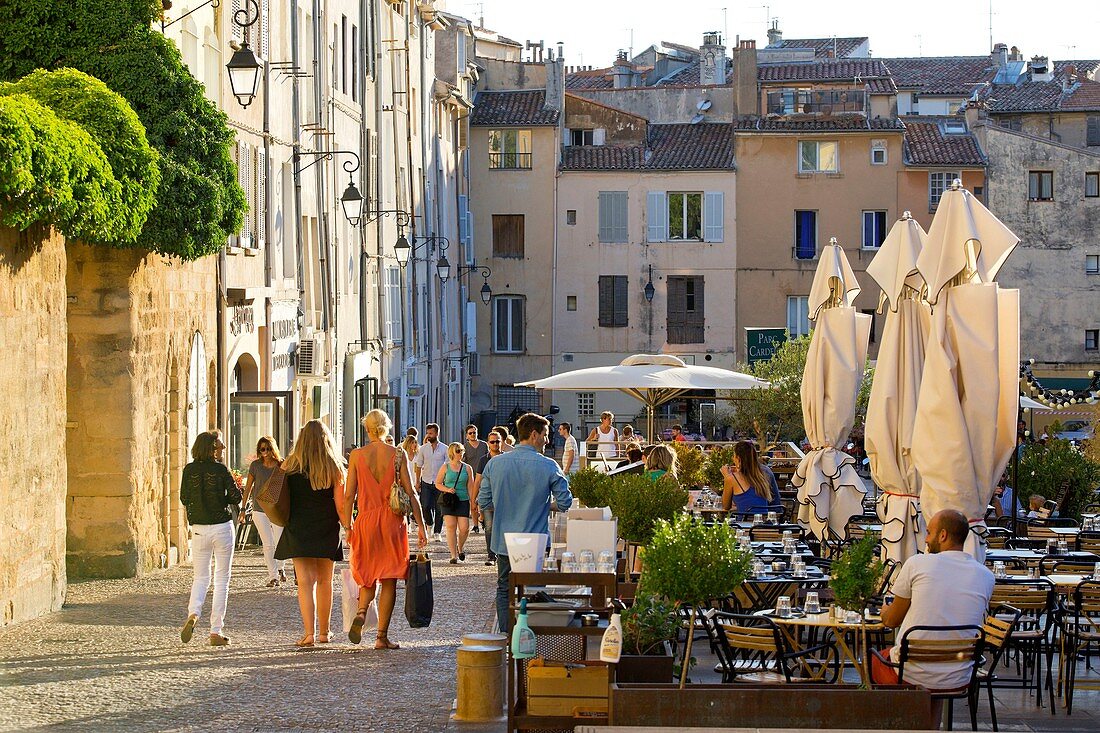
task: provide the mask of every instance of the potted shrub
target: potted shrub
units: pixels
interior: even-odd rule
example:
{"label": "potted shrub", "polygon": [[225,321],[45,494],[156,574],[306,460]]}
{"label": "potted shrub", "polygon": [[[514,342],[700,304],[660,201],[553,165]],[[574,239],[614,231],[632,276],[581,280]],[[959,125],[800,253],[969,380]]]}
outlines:
{"label": "potted shrub", "polygon": [[876,594],[884,572],[884,565],[878,556],[879,534],[870,532],[850,546],[831,566],[829,585],[833,592],[837,604],[847,610],[858,611],[862,614],[870,599]]}
{"label": "potted shrub", "polygon": [[611,484],[611,478],[605,473],[590,467],[586,467],[577,471],[569,477],[569,485],[572,493],[585,507],[603,507],[609,505],[608,496]]}
{"label": "potted shrub", "polygon": [[663,476],[654,481],[642,474],[626,474],[615,477],[609,481],[610,485],[606,497],[613,514],[617,519],[619,536],[626,541],[641,545],[648,545],[659,520],[671,520],[682,514],[690,496],[676,479],[669,475]]}
{"label": "potted shrub", "polygon": [[[1087,453],[1076,448],[1067,439],[1049,438],[1045,444],[1030,444],[1022,452],[1017,471],[1019,501],[1027,508],[1030,495],[1039,494],[1059,502],[1060,516],[1079,519],[1083,508],[1094,500],[1096,487],[1100,482],[1100,465],[1092,460]],[[1100,444],[1100,437],[1089,441],[1088,449],[1092,449],[1092,444]]]}
{"label": "potted shrub", "polygon": [[706,456],[698,447],[689,442],[680,442],[674,441],[667,444],[674,452],[676,456],[677,476],[682,486],[695,488],[703,486],[707,482],[703,472]]}
{"label": "potted shrub", "polygon": [[616,669],[616,681],[638,683],[642,682],[667,683],[673,680],[673,656],[670,642],[676,637],[679,627],[679,618],[675,606],[666,600],[650,594],[640,594],[632,606],[622,611],[621,616],[623,631],[623,651]]}
{"label": "potted shrub", "polygon": [[712,449],[706,457],[702,472],[705,484],[717,493],[721,494],[724,487],[724,481],[720,470],[722,466],[732,463],[734,455],[734,447],[730,445]]}
{"label": "potted shrub", "polygon": [[[682,513],[671,521],[659,520],[646,549],[646,563],[639,587],[640,594],[651,594],[671,602],[676,609],[689,608],[689,629],[693,630],[697,606],[712,599],[729,595],[748,577],[752,561],[751,554],[739,549],[734,530],[724,522],[708,526]],[[693,633],[689,632],[681,666],[680,688],[684,687],[690,660]]]}

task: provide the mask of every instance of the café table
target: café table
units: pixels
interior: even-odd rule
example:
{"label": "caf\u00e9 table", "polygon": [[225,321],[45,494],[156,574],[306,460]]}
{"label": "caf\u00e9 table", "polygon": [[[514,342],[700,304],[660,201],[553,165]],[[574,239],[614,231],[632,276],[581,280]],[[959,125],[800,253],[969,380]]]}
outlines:
{"label": "caf\u00e9 table", "polygon": [[[772,608],[755,614],[766,616],[777,624],[792,649],[801,649],[800,629],[831,629],[839,651],[846,662],[850,663],[859,672],[861,683],[868,686],[872,683],[869,666],[869,653],[866,636],[867,632],[882,631],[886,628],[878,616],[865,617],[862,622],[850,623],[837,619],[830,609],[814,614],[798,612],[787,618],[779,617]],[[821,680],[827,671],[827,667],[824,663],[816,668],[808,660],[800,660],[803,669],[814,680]],[[847,641],[847,634],[852,634],[852,644]]]}
{"label": "caf\u00e9 table", "polygon": [[[773,607],[780,596],[796,596],[799,588],[824,586],[831,578],[819,568],[807,565],[807,578],[795,578],[789,568],[783,571],[774,571],[769,568],[764,576],[747,578],[739,588],[744,591],[744,597],[737,597],[738,602],[750,609],[756,609]],[[735,592],[735,597],[741,596]]]}

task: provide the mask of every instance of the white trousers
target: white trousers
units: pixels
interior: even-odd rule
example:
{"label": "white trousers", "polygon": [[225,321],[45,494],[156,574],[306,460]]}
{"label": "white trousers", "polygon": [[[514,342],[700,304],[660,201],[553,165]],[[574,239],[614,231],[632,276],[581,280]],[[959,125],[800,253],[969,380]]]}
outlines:
{"label": "white trousers", "polygon": [[192,541],[191,547],[194,572],[194,578],[189,601],[189,614],[200,616],[211,581],[211,560],[214,564],[213,579],[214,589],[210,620],[211,634],[221,634],[224,622],[235,540],[234,523],[229,521],[221,524],[211,525],[191,525]]}
{"label": "white trousers", "polygon": [[261,540],[264,558],[267,566],[269,580],[278,580],[278,572],[284,568],[284,561],[278,561],[273,557],[284,527],[273,524],[264,512],[253,511],[251,517]]}

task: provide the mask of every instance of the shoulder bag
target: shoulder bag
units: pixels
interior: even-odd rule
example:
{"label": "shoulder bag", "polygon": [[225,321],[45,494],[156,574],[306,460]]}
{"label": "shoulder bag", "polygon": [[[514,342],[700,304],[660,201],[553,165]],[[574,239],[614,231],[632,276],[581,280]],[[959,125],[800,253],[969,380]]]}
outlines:
{"label": "shoulder bag", "polygon": [[260,506],[272,524],[282,527],[286,526],[289,518],[290,504],[289,492],[286,486],[286,474],[281,466],[276,466],[268,480],[256,495],[255,500]]}
{"label": "shoulder bag", "polygon": [[390,490],[389,505],[392,512],[402,518],[411,513],[412,509],[411,500],[408,494],[404,489],[399,479],[399,475],[400,467],[397,461],[397,457],[396,453],[394,458],[395,466],[395,471],[394,480]]}
{"label": "shoulder bag", "polygon": [[[448,492],[440,492],[437,498],[437,505],[442,509],[450,511],[456,510],[459,504],[459,500],[456,493]],[[447,488],[456,489],[459,478],[461,474],[456,474],[455,482],[453,486],[447,486],[444,478],[444,484]],[[464,465],[461,471],[465,471]]]}

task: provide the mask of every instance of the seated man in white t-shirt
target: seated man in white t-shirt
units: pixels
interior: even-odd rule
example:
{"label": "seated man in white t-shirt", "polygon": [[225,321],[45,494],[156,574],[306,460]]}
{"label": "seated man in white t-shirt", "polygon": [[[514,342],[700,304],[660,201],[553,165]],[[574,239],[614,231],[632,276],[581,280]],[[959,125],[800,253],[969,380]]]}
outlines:
{"label": "seated man in white t-shirt", "polygon": [[[897,644],[889,649],[890,661],[896,664],[900,658],[900,641],[908,628],[915,626],[949,626],[972,625],[980,627],[984,624],[995,582],[993,573],[962,550],[970,529],[963,514],[955,510],[943,510],[932,517],[927,530],[927,553],[910,557],[899,572],[892,589],[896,600],[882,609],[882,620],[885,625],[896,629]],[[904,681],[935,691],[959,689],[969,683],[972,664],[968,661],[922,664],[907,662],[904,668]],[[877,658],[873,660],[873,674],[876,684],[897,684],[897,670],[882,664]],[[964,638],[969,632],[917,632],[911,638]]]}

